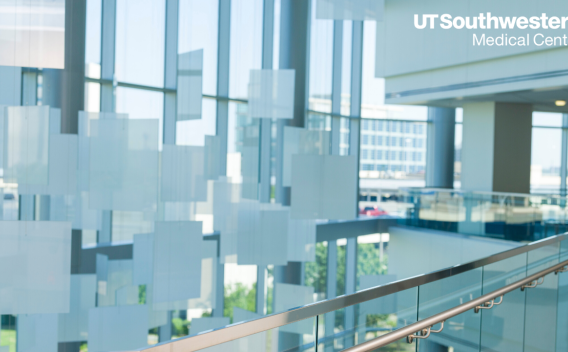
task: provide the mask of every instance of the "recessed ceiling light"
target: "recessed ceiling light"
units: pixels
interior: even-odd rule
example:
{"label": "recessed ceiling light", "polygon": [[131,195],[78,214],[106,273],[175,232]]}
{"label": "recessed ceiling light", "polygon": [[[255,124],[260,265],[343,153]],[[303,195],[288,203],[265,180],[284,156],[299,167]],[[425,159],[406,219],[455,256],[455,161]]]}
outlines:
{"label": "recessed ceiling light", "polygon": [[557,100],[555,103],[556,106],[562,107],[566,105],[566,101],[561,100]]}

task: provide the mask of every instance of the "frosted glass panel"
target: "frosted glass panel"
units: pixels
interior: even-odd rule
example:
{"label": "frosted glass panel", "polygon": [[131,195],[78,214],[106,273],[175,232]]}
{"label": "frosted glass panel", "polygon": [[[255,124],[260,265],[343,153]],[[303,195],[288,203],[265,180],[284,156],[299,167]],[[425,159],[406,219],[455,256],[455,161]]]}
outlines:
{"label": "frosted glass panel", "polygon": [[49,172],[48,168],[49,150],[49,139],[50,109],[46,106],[29,106],[27,107],[10,107],[6,108],[6,115],[4,121],[4,182],[22,183],[29,185],[47,185]]}
{"label": "frosted glass panel", "polygon": [[155,222],[154,249],[153,303],[172,302],[200,297],[202,241],[202,222],[186,221],[188,222]]}
{"label": "frosted glass panel", "polygon": [[315,220],[289,219],[288,222],[288,261],[307,262],[314,262],[316,259],[315,253],[316,235],[316,224]]}
{"label": "frosted glass panel", "polygon": [[282,180],[283,186],[287,187],[291,186],[292,162],[292,156],[298,154],[322,155],[326,155],[330,154],[330,140],[331,136],[330,132],[325,131],[309,130],[301,128],[285,126],[284,129],[284,140],[283,163],[283,173]]}
{"label": "frosted glass panel", "polygon": [[316,19],[341,20],[346,20],[361,21],[370,20],[381,21],[383,17],[384,7],[384,0],[317,0],[316,7]]}
{"label": "frosted glass panel", "polygon": [[230,318],[226,317],[207,317],[203,318],[196,318],[192,319],[191,324],[190,331],[190,335],[194,335],[199,333],[205,331],[218,328],[223,327],[230,324]]}
{"label": "frosted glass panel", "polygon": [[24,182],[20,183],[18,189],[19,194],[61,195],[75,195],[77,191],[77,187],[78,139],[76,135],[66,134],[51,134],[49,137],[48,181],[47,185],[36,186],[34,185],[28,185]]}
{"label": "frosted glass panel", "polygon": [[161,198],[162,201],[182,202],[203,201],[207,201],[207,185],[204,173],[204,147],[191,146],[164,145],[162,153]]}
{"label": "frosted glass panel", "polygon": [[0,66],[16,66],[64,69],[65,41],[65,0],[0,0],[0,21],[1,25],[0,32]]}
{"label": "frosted glass panel", "polygon": [[221,263],[231,262],[236,263],[237,244],[238,214],[240,195],[240,184],[230,183],[230,179],[224,179],[213,182],[213,207],[214,230],[221,232],[220,259]]}
{"label": "frosted glass panel", "polygon": [[293,119],[294,104],[295,70],[251,70],[250,72],[248,109],[250,117],[257,118]]}
{"label": "frosted glass panel", "polygon": [[287,242],[289,210],[278,205],[270,204],[262,204],[257,201],[242,201],[239,206],[237,253],[237,261],[239,265],[287,265]]}
{"label": "frosted glass panel", "polygon": [[0,221],[0,275],[2,282],[0,289],[0,314],[36,314],[69,313],[71,246],[71,223],[35,221]]}
{"label": "frosted glass panel", "polygon": [[217,241],[203,241],[202,246],[201,282],[201,293],[199,298],[190,299],[188,302],[188,309],[198,308],[205,309],[214,309],[215,307],[217,267],[218,263],[217,254]]}
{"label": "frosted glass panel", "polygon": [[87,192],[81,192],[71,196],[50,196],[50,221],[63,221],[72,222],[72,229],[90,230],[94,231],[101,230],[102,226],[102,211],[89,209],[89,196]]}
{"label": "frosted glass panel", "polygon": [[[98,268],[97,266],[98,286],[98,300],[97,305],[100,307],[118,305],[117,300],[117,291],[122,288],[132,285],[132,276],[133,260],[108,260],[106,267],[107,267],[106,281],[104,278],[104,274],[98,272]],[[100,270],[104,270],[104,266],[102,266]]]}
{"label": "frosted glass panel", "polygon": [[[217,267],[217,241],[203,241],[202,246],[201,273],[201,292],[198,298],[187,299],[173,302],[153,303],[153,308],[157,311],[178,310],[195,309],[193,308],[206,309],[211,309],[215,308],[215,302],[216,292],[215,294]],[[153,300],[147,301],[148,302],[153,302]]]}
{"label": "frosted glass panel", "polygon": [[355,156],[307,155],[292,155],[291,217],[295,219],[320,219],[341,220],[354,219],[356,215],[356,202],[357,174],[356,170],[357,160]]}
{"label": "frosted glass panel", "polygon": [[[275,285],[275,312],[281,312],[293,308],[305,305],[313,302],[314,287],[277,283]],[[313,327],[312,322],[310,319],[301,321],[288,325],[279,328],[281,331],[302,334],[309,334],[313,333]]]}
{"label": "frosted glass panel", "polygon": [[151,284],[153,280],[153,261],[154,239],[154,234],[136,234],[133,239],[133,284],[138,285],[144,285]]}
{"label": "frosted glass panel", "polygon": [[217,180],[221,174],[221,164],[219,154],[220,156],[221,144],[221,138],[217,136],[205,136],[205,174],[207,180]]}
{"label": "frosted glass panel", "polygon": [[89,204],[91,208],[103,210],[145,211],[155,211],[157,206],[158,168],[158,120],[152,119],[135,120],[129,119],[90,120],[90,168],[89,177],[90,191]]}
{"label": "frosted glass panel", "polygon": [[203,49],[178,54],[178,59],[177,82],[178,86],[177,95],[177,121],[201,119],[202,113],[202,97],[203,75]]}
{"label": "frosted glass panel", "polygon": [[130,350],[147,346],[148,327],[148,310],[146,306],[142,305],[134,305],[132,306],[108,307],[100,307],[94,308],[89,311],[89,333],[88,344],[89,352],[100,352]]}
{"label": "frosted glass panel", "polygon": [[20,352],[58,352],[58,342],[57,338],[58,320],[58,314],[39,314],[29,315],[23,314],[17,316],[17,332],[18,336],[17,351]]}
{"label": "frosted glass panel", "polygon": [[70,311],[66,314],[59,314],[58,321],[58,342],[86,341],[88,337],[88,319],[89,309],[94,308],[96,301],[96,275],[90,274],[84,274],[80,275],[71,275]]}

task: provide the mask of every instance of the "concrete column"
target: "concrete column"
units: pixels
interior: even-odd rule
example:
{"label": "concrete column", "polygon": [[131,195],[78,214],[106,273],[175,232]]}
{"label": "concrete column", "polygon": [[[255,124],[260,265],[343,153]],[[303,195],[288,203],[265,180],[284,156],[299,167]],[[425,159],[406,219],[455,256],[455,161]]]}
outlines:
{"label": "concrete column", "polygon": [[428,132],[426,162],[427,167],[426,172],[426,187],[435,188],[453,188],[454,176],[455,131],[455,109],[449,108],[428,107],[428,112]]}
{"label": "concrete column", "polygon": [[[115,68],[115,40],[116,18],[116,0],[105,0],[102,4],[102,23],[101,46],[101,77],[103,81],[101,84],[101,101],[100,112],[115,112],[115,91],[116,85],[114,72]],[[98,232],[97,243],[110,243],[112,239],[112,211],[102,211],[102,229]]]}
{"label": "concrete column", "polygon": [[65,6],[66,15],[65,18],[65,67],[63,70],[49,69],[44,70],[44,75],[43,105],[47,105],[61,109],[62,118],[61,125],[61,133],[77,134],[78,128],[78,112],[84,109],[85,64],[86,20],[86,0],[77,0],[75,1],[66,1]]}
{"label": "concrete column", "polygon": [[[231,0],[219,0],[218,52],[217,73],[217,95],[221,97],[228,97],[229,91],[229,68],[230,36]],[[218,156],[220,159],[220,175],[226,175],[227,154],[228,144],[227,146],[228,130],[228,100],[217,100],[217,109],[216,136],[220,137],[220,151]]]}
{"label": "concrete column", "polygon": [[[284,266],[274,266],[274,283],[284,283],[296,285],[303,285],[303,266],[301,262],[288,262],[288,265]],[[286,332],[278,332],[278,351],[282,351],[293,350],[302,344],[302,335]],[[275,303],[278,293],[275,289],[273,296],[273,306]]]}
{"label": "concrete column", "polygon": [[469,191],[506,192],[521,193],[530,193],[530,170],[532,126],[532,105],[526,104],[487,102],[464,104],[463,109],[462,181],[462,189]]}
{"label": "concrete column", "polygon": [[101,46],[101,77],[104,81],[101,85],[101,104],[100,111],[105,112],[115,112],[115,85],[116,85],[114,72],[115,66],[115,42],[116,20],[116,0],[105,0],[102,4],[102,23]]}
{"label": "concrete column", "polygon": [[[164,88],[174,90],[177,88],[177,68],[178,46],[178,19],[179,15],[178,11],[179,5],[179,0],[167,0],[166,5],[166,26],[165,59]],[[163,130],[163,144],[171,145],[175,145],[176,141],[177,98],[177,93],[169,91],[164,94]]]}
{"label": "concrete column", "polygon": [[362,72],[363,38],[363,21],[353,21],[352,46],[351,97],[350,115],[357,118],[350,119],[350,140],[349,155],[356,156],[357,164],[356,171],[357,193],[353,195],[356,199],[355,216],[358,216],[359,191],[360,147],[361,122],[360,118],[361,112],[362,86]]}
{"label": "concrete column", "polygon": [[[357,238],[347,238],[346,251],[345,278],[345,294],[347,295],[355,293],[356,289],[357,261]],[[348,331],[355,328],[355,317],[354,306],[345,307],[345,330]],[[352,347],[354,344],[354,335],[348,334],[344,341],[344,348]]]}
{"label": "concrete column", "polygon": [[276,160],[277,169],[276,172],[276,183],[275,192],[276,202],[285,205],[290,205],[290,187],[282,187],[283,142],[283,126],[305,127],[305,113],[307,108],[308,96],[309,49],[310,17],[310,1],[286,0],[281,0],[280,42],[279,61],[279,69],[295,69],[294,118],[291,120],[278,120]]}
{"label": "concrete column", "polygon": [[[213,309],[212,316],[215,317],[223,317],[224,313],[224,265],[218,261],[217,266],[216,280],[216,284],[215,289],[216,289],[215,302],[215,308]],[[219,257],[216,258],[219,260]]]}
{"label": "concrete column", "polygon": [[[326,299],[336,298],[337,294],[337,240],[328,241],[327,273]],[[335,310],[334,312],[326,313],[324,317],[324,336],[327,337],[334,335],[335,317]],[[325,352],[333,352],[334,350],[333,343],[326,343]]]}
{"label": "concrete column", "polygon": [[342,80],[343,56],[343,20],[335,20],[333,30],[333,39],[332,84],[332,114],[336,115],[331,117],[331,151],[332,155],[340,155],[340,143],[341,135],[340,131],[341,127],[341,118],[337,115],[341,115],[341,102]]}
{"label": "concrete column", "polygon": [[[260,122],[260,173],[259,181],[260,185],[259,200],[263,203],[269,203],[271,192],[271,170],[270,166],[271,148],[272,120],[264,117]],[[262,59],[262,69],[273,69],[274,27],[274,0],[264,0],[263,7],[263,36]],[[264,290],[257,290],[257,294],[264,293]],[[257,300],[262,297],[257,296]]]}

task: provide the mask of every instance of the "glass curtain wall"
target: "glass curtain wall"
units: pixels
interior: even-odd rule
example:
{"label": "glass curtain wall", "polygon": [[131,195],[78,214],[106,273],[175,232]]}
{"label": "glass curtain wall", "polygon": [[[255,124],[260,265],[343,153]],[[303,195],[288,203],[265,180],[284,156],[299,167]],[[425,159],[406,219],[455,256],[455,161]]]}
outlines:
{"label": "glass curtain wall", "polygon": [[[307,33],[296,34],[308,38],[307,87],[309,98],[304,111],[305,128],[292,127],[294,86],[293,70],[281,66],[281,43],[292,30],[282,16],[290,16],[288,4],[277,0],[210,0],[86,0],[84,11],[64,0],[57,0],[49,10],[38,6],[35,12],[53,17],[60,33],[73,30],[76,35],[69,42],[50,46],[58,57],[66,50],[81,63],[0,67],[0,169],[0,249],[0,258],[29,272],[16,272],[1,289],[0,314],[0,350],[16,351],[22,346],[48,351],[64,350],[83,351],[131,350],[355,291],[357,242],[352,239],[316,243],[316,220],[355,220],[359,157],[361,63],[364,21],[318,19],[315,0],[306,9]],[[312,343],[308,324],[279,332],[279,348]],[[291,203],[278,204],[275,196],[277,184],[291,194]],[[335,326],[348,329],[349,311],[334,316]],[[73,16],[85,31],[66,27],[65,16]],[[75,90],[85,99],[79,108],[69,107]],[[348,179],[343,196],[335,191]],[[334,198],[338,207],[325,207]],[[331,182],[320,187],[322,176]],[[266,186],[270,197],[261,198]],[[335,260],[327,254],[334,247]],[[268,184],[262,177],[268,169]]]}

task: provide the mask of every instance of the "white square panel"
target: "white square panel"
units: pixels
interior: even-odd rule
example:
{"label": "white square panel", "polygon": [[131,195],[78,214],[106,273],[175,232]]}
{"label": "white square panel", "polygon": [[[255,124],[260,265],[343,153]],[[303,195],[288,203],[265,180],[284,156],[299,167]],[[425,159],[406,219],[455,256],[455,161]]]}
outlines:
{"label": "white square panel", "polygon": [[0,0],[0,38],[0,66],[13,66],[63,69],[65,61],[65,0]]}
{"label": "white square panel", "polygon": [[207,180],[217,180],[221,174],[221,164],[220,160],[221,146],[221,138],[217,136],[205,136],[205,174]]}
{"label": "white square panel", "polygon": [[215,231],[220,231],[221,235],[220,256],[220,263],[232,262],[236,262],[237,246],[238,216],[241,188],[241,184],[231,183],[229,178],[224,178],[217,181],[213,182],[213,200],[212,204],[214,228]]}
{"label": "white square panel", "polygon": [[200,297],[202,246],[203,239],[201,222],[186,221],[188,222],[155,222],[154,250],[153,285],[153,303],[172,302]]}
{"label": "white square panel", "polygon": [[[98,294],[98,300],[97,304],[99,307],[108,306],[113,306],[118,305],[117,298],[117,291],[122,288],[132,286],[132,282],[133,260],[129,259],[125,260],[108,260],[106,267],[107,267],[107,273],[106,280],[102,279],[105,275],[97,273],[99,287]],[[97,259],[97,269],[99,269],[98,264],[99,264]],[[104,270],[104,266],[101,266],[101,270]]]}
{"label": "white square panel", "polygon": [[34,314],[32,315],[22,314],[17,316],[17,352],[58,352],[58,341],[57,337],[58,325],[58,314]]}
{"label": "white square panel", "polygon": [[316,259],[315,255],[316,237],[316,221],[311,219],[289,219],[288,226],[288,261],[305,262],[314,262]]}
{"label": "white square panel", "polygon": [[153,262],[154,240],[154,233],[150,234],[140,234],[134,235],[133,246],[133,284],[138,285],[147,285],[152,283],[153,279]]}
{"label": "white square panel", "polygon": [[7,107],[4,122],[4,156],[3,160],[4,176],[4,182],[20,183],[30,185],[47,185],[49,177],[48,163],[49,157],[50,113],[50,108],[47,106],[25,106],[20,107]]}
{"label": "white square panel", "polygon": [[75,195],[77,191],[78,143],[78,139],[77,135],[67,134],[49,134],[48,183],[45,185],[29,185],[24,182],[19,183],[18,190],[19,194],[28,194],[51,195],[55,196],[60,195]]}
{"label": "white square panel", "polygon": [[63,222],[25,221],[0,221],[0,275],[2,282],[0,289],[0,314],[37,314],[68,313],[70,300],[71,240],[71,224]]}
{"label": "white square panel", "polygon": [[331,133],[327,131],[308,130],[304,128],[300,128],[287,126],[284,129],[283,169],[282,182],[284,187],[291,187],[292,161],[292,156],[298,154],[323,155],[330,155],[330,147]]}
{"label": "white square panel", "polygon": [[150,119],[101,119],[99,120],[90,120],[90,157],[89,180],[90,189],[89,204],[92,209],[132,211],[155,211],[157,207],[158,185],[158,120]]}
{"label": "white square panel", "polygon": [[68,196],[50,196],[50,221],[64,221],[71,222],[73,229],[99,231],[102,229],[102,211],[89,209],[88,192],[79,192],[74,195]]}
{"label": "white square panel", "polygon": [[138,349],[147,346],[148,328],[148,308],[144,305],[132,305],[128,306],[108,307],[100,307],[89,309],[89,323],[88,342],[89,352],[102,352],[128,350]]}
{"label": "white square panel", "polygon": [[89,309],[94,308],[96,301],[96,287],[97,289],[96,275],[92,274],[83,274],[79,275],[71,275],[70,313],[64,314],[59,314],[58,321],[58,342],[86,341],[88,337],[88,321]]}
{"label": "white square panel", "polygon": [[292,160],[291,219],[319,219],[342,220],[354,219],[356,215],[357,185],[357,160],[355,156],[315,155],[293,155]]}
{"label": "white square panel", "polygon": [[239,205],[239,216],[237,246],[237,263],[240,265],[287,265],[287,255],[288,241],[287,243],[288,229],[289,209],[273,204],[262,204],[257,201],[242,201]]}
{"label": "white square panel", "polygon": [[177,121],[201,119],[202,115],[202,96],[203,74],[203,49],[193,51],[184,53],[178,55],[177,86]]}
{"label": "white square panel", "polygon": [[251,70],[249,84],[249,97],[248,106],[249,116],[256,118],[293,119],[294,103],[295,70]]}
{"label": "white square panel", "polygon": [[164,145],[162,151],[161,193],[160,197],[162,201],[179,202],[207,201],[207,184],[204,171],[205,164],[203,147],[170,145]]}
{"label": "white square panel", "polygon": [[384,0],[317,0],[316,7],[316,19],[341,20],[363,21],[367,21],[371,20],[376,21],[382,21],[385,5]]}
{"label": "white square panel", "polygon": [[[200,297],[173,302],[157,303],[153,304],[153,309],[156,311],[179,310],[184,310],[197,308],[202,309],[214,309],[216,293],[215,289],[216,285],[216,278],[218,261],[217,256],[217,241],[211,241],[207,240],[202,243],[201,276],[201,292]],[[153,300],[148,302],[153,302]]]}

